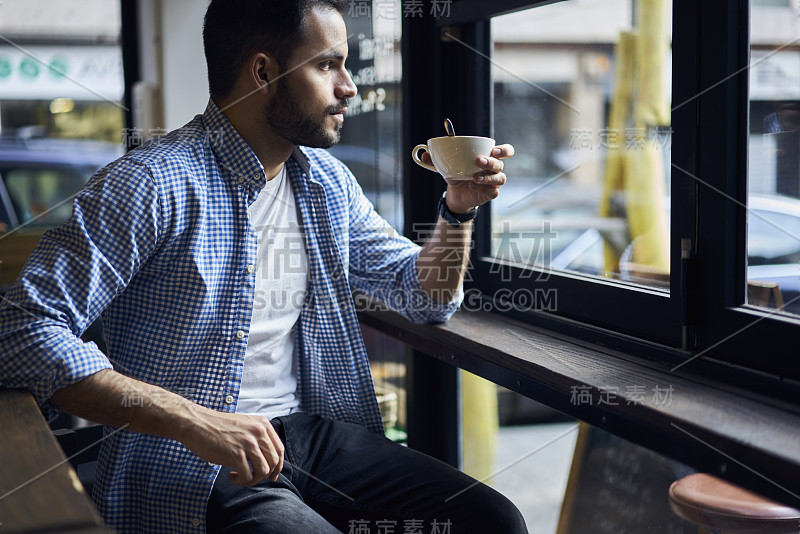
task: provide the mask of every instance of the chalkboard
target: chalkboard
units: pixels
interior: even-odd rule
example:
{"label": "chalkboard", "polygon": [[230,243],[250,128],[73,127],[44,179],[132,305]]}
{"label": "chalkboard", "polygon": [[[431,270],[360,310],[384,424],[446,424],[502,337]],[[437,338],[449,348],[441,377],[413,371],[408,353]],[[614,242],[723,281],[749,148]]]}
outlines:
{"label": "chalkboard", "polygon": [[656,532],[670,534],[697,534],[698,527],[677,517],[670,509],[667,490],[672,482],[692,472],[691,468],[594,427],[581,423],[558,526],[557,534],[640,534],[648,532]]}

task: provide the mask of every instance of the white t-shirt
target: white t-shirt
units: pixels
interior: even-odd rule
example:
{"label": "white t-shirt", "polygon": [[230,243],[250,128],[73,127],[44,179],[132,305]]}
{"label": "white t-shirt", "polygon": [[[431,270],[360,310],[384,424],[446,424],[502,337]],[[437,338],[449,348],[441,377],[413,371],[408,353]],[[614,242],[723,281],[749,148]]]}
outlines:
{"label": "white t-shirt", "polygon": [[254,303],[237,412],[262,415],[269,418],[288,414],[298,409],[299,401],[296,395],[297,379],[294,334],[306,292],[308,267],[304,236],[300,225],[293,191],[284,166],[280,173],[266,184],[248,210],[251,223],[258,237]]}

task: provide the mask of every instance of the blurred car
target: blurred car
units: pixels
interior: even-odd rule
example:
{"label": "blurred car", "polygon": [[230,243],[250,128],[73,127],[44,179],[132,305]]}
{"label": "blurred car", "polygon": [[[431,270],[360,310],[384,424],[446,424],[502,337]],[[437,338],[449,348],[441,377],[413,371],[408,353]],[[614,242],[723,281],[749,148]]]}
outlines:
{"label": "blurred car", "polygon": [[25,261],[45,230],[60,225],[70,217],[72,210],[72,198],[96,171],[122,155],[123,151],[121,145],[83,140],[68,140],[33,138],[0,138],[0,295],[13,282]]}

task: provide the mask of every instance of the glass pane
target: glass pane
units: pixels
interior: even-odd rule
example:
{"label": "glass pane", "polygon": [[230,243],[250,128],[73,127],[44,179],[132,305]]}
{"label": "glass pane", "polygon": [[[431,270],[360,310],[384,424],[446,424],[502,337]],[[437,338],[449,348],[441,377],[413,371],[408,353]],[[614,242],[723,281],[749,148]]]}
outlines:
{"label": "glass pane", "polygon": [[496,258],[518,265],[533,265],[669,289],[668,217],[670,174],[671,1],[665,0],[644,3],[628,0],[569,0],[492,19],[495,138],[515,145],[517,155],[506,163],[509,181],[493,205],[493,253]]}
{"label": "glass pane", "polygon": [[349,55],[346,66],[358,88],[358,95],[349,101],[340,143],[329,149],[332,154],[344,162],[353,173],[367,196],[381,215],[397,230],[402,233],[403,223],[401,138],[398,134],[401,130],[401,41],[402,9],[400,0],[386,0],[372,5],[368,2],[351,3],[345,14],[348,36]]}
{"label": "glass pane", "polygon": [[751,305],[800,315],[800,52],[795,45],[800,36],[800,20],[797,6],[786,2],[765,2],[752,0],[751,5],[750,116],[749,149],[747,271],[747,302]]}
{"label": "glass pane", "polygon": [[[349,54],[346,65],[358,89],[358,94],[349,101],[340,142],[329,149],[330,153],[345,163],[354,175],[376,210],[397,232],[403,233],[402,174],[401,141],[401,82],[402,64],[400,59],[403,9],[400,0],[387,0],[380,2],[349,2],[344,18],[347,28]],[[407,384],[406,347],[376,330],[362,325],[362,332],[369,357],[379,406],[382,414],[387,438],[405,444],[407,437],[406,396]],[[367,307],[367,301],[358,298],[355,305],[361,309]]]}
{"label": "glass pane", "polygon": [[4,173],[6,184],[10,199],[21,218],[20,222],[47,225],[52,225],[67,219],[71,213],[71,205],[64,200],[77,193],[84,183],[84,175],[71,172],[67,169],[33,169],[13,168]]}
{"label": "glass pane", "polygon": [[71,198],[95,171],[123,154],[124,121],[122,57],[120,43],[120,2],[104,0],[66,0],[55,2],[44,0],[3,0],[0,21],[0,121],[0,292],[15,279],[27,256],[46,229],[64,223],[72,213]]}

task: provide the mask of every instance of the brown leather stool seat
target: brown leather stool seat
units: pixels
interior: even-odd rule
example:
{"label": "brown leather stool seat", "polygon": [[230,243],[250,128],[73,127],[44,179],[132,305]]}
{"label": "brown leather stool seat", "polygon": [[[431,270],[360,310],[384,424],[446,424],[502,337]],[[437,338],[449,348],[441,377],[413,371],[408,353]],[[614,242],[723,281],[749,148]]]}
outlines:
{"label": "brown leather stool seat", "polygon": [[772,501],[708,474],[698,473],[683,478],[673,483],[669,488],[670,505],[674,512],[681,517],[699,526],[728,533],[795,534],[800,533],[800,510]]}

